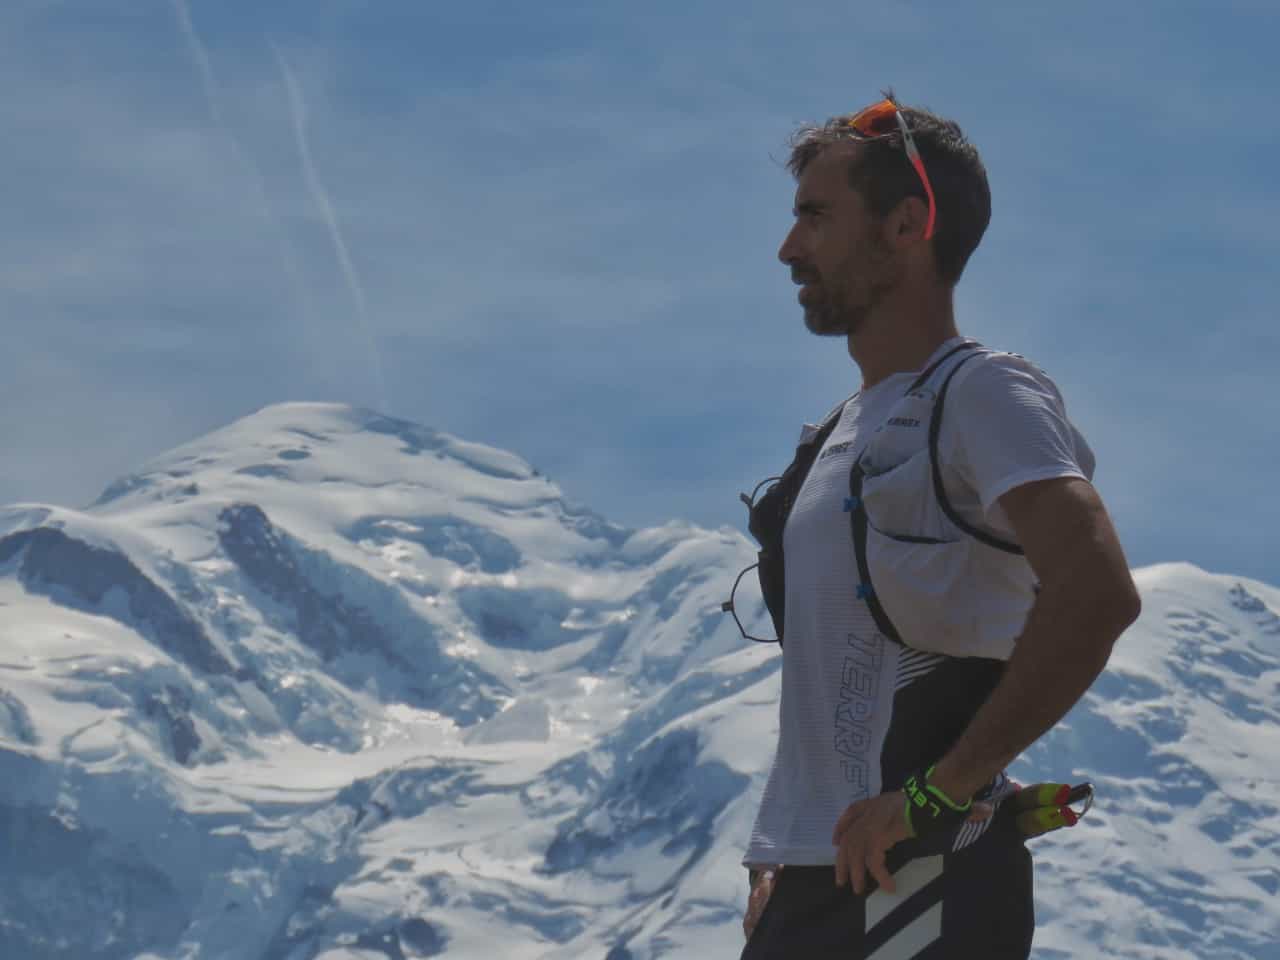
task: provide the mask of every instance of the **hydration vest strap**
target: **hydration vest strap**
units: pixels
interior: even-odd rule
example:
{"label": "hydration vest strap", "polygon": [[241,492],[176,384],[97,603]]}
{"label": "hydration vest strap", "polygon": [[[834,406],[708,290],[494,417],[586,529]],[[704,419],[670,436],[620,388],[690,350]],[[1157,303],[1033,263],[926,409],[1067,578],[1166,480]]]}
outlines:
{"label": "hydration vest strap", "polygon": [[868,517],[861,498],[864,475],[859,458],[850,472],[850,496],[857,505],[850,513],[851,528],[860,583],[857,588],[857,596],[866,603],[880,632],[892,641],[902,644],[902,638],[877,597],[872,584],[866,549]]}
{"label": "hydration vest strap", "polygon": [[[923,386],[943,364],[953,356],[963,351],[977,349],[980,345],[977,341],[966,340],[953,348],[923,371],[903,395],[909,394]],[[969,358],[965,358],[962,363]]]}
{"label": "hydration vest strap", "polygon": [[1002,539],[965,521],[954,508],[945,491],[938,454],[939,439],[946,395],[952,379],[962,366],[978,354],[974,353],[960,360],[945,378],[934,405],[929,430],[929,451],[935,496],[944,514],[959,529],[980,542],[1004,552],[1016,555],[1023,555],[1024,551],[1019,545]]}

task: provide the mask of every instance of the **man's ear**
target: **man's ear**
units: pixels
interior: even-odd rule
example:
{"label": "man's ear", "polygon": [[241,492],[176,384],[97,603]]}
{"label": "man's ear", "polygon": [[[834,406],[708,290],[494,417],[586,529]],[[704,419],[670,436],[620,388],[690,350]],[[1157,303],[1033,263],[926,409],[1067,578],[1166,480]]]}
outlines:
{"label": "man's ear", "polygon": [[896,245],[908,246],[923,239],[928,219],[928,202],[922,198],[914,196],[908,196],[898,203],[889,216],[889,240]]}

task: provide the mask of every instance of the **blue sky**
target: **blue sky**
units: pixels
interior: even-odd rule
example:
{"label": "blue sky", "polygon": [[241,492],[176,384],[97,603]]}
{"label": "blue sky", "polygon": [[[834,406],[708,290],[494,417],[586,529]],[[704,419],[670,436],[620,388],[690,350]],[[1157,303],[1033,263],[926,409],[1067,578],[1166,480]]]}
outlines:
{"label": "blue sky", "polygon": [[867,104],[884,88],[958,120],[982,151],[993,184],[993,223],[956,293],[962,332],[1034,358],[1056,378],[1099,459],[1097,478],[1134,566],[1173,559],[1280,584],[1277,399],[1277,98],[1280,74],[1271,66],[1280,17],[1273,2],[1023,4],[764,2],[246,2],[239,0],[7,0],[0,10],[0,330],[0,500],[84,504],[145,459],[277,400],[354,402],[519,452],[575,498],[615,521],[640,526],[679,516],[703,525],[744,524],[736,493],[785,464],[800,425],[858,387],[842,342],[809,337],[776,250],[789,224],[793,186],[780,162],[795,125]]}

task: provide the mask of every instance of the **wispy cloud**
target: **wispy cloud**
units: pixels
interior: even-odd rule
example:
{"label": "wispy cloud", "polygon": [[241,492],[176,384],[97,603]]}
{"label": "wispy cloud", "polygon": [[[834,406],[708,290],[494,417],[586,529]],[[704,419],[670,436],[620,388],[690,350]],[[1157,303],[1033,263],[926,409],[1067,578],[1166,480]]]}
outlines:
{"label": "wispy cloud", "polygon": [[207,52],[195,29],[186,0],[171,0],[181,31],[199,73],[207,105],[214,122],[220,127],[224,126],[219,100],[216,81]]}
{"label": "wispy cloud", "polygon": [[356,318],[366,341],[379,410],[390,411],[383,365],[360,278],[349,254],[334,206],[313,162],[307,130],[307,109],[301,88],[282,51],[273,43],[272,48],[281,76],[287,91],[294,133],[308,191],[323,217],[348,290],[352,299]]}
{"label": "wispy cloud", "polygon": [[186,0],[171,0],[180,31],[198,72],[206,104],[213,122],[231,149],[240,167],[247,174],[256,207],[274,238],[292,291],[300,306],[300,328],[307,330],[314,328],[311,296],[303,277],[296,252],[276,210],[259,168],[245,149],[224,115],[218,81],[206,47],[197,31]]}

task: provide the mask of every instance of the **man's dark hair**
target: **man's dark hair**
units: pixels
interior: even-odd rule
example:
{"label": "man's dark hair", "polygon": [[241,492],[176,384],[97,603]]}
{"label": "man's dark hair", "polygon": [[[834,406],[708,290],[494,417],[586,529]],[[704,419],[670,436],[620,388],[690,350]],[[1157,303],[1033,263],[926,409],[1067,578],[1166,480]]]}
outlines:
{"label": "man's dark hair", "polygon": [[[990,191],[985,168],[976,148],[967,140],[958,124],[921,108],[901,107],[933,188],[937,210],[933,246],[940,280],[954,287],[988,226],[991,212]],[[873,216],[884,218],[906,197],[916,195],[927,202],[924,186],[908,158],[900,131],[866,140],[848,125],[854,114],[832,118],[822,125],[804,125],[791,136],[788,168],[798,180],[811,161],[832,145],[853,142],[863,144],[849,168],[849,182],[862,196]]]}

